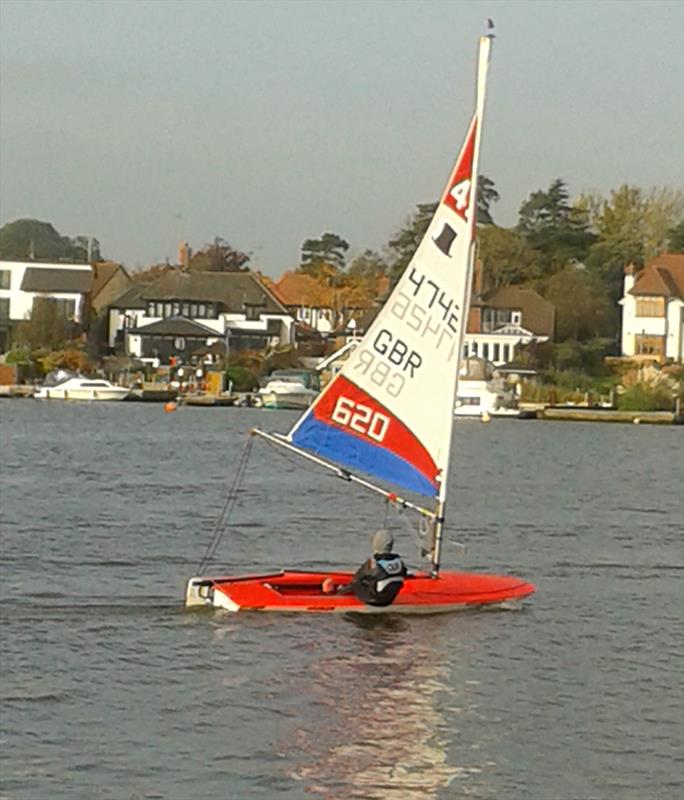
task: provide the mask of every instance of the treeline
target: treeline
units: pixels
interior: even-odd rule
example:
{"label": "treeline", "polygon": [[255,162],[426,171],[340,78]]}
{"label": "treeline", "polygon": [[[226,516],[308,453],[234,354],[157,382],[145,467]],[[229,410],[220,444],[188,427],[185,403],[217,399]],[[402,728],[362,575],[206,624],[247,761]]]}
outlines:
{"label": "treeline", "polygon": [[[626,184],[604,196],[587,192],[571,202],[566,182],[558,177],[546,190],[533,191],[520,206],[516,225],[506,228],[496,224],[493,209],[500,196],[492,179],[480,175],[478,190],[478,253],[482,263],[485,290],[512,284],[523,284],[536,290],[556,306],[556,340],[582,342],[601,337],[614,339],[617,334],[624,267],[631,262],[639,268],[663,251],[684,252],[684,192],[665,188],[644,189]],[[419,204],[414,211],[380,251],[365,249],[350,259],[350,243],[337,233],[327,232],[303,242],[297,270],[312,276],[324,290],[330,290],[338,304],[353,306],[379,294],[398,279],[414,253],[436,208],[436,203]],[[91,261],[102,258],[97,238],[61,236],[50,223],[19,219],[0,228],[0,258],[85,259],[90,251]],[[196,252],[188,255],[188,269],[228,271],[245,270],[251,265],[251,254],[236,248],[219,236]],[[167,265],[155,265],[148,271],[163,270]]]}

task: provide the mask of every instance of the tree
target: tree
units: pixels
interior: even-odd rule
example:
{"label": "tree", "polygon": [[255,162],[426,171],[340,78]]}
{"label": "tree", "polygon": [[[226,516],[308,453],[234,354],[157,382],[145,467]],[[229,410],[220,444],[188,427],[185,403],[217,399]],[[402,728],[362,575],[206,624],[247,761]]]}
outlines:
{"label": "tree", "polygon": [[342,271],[345,266],[345,253],[349,249],[349,245],[343,238],[336,234],[332,233],[323,233],[319,239],[308,239],[303,242],[301,250],[301,265],[303,269],[317,263],[324,262]]}
{"label": "tree", "polygon": [[519,215],[518,230],[524,237],[528,245],[540,253],[539,265],[546,274],[551,274],[561,269],[571,261],[583,261],[595,237],[590,231],[588,215],[584,209],[572,207],[569,203],[569,196],[565,182],[559,178],[553,181],[546,192],[540,190],[532,193],[520,208]]}
{"label": "tree", "polygon": [[52,298],[42,297],[35,297],[29,319],[18,324],[13,336],[14,341],[20,345],[27,346],[32,349],[43,348],[54,350],[60,348],[73,336],[74,326],[67,318],[59,301]]}
{"label": "tree", "polygon": [[355,257],[348,267],[347,274],[351,276],[374,280],[387,273],[388,267],[384,259],[377,253],[371,249],[367,249],[362,253]]}
{"label": "tree", "polygon": [[103,260],[102,258],[99,240],[97,238],[80,235],[71,239],[72,253],[75,260],[92,263]]}
{"label": "tree", "polygon": [[682,217],[678,223],[670,228],[668,232],[668,248],[670,251],[679,253],[684,252],[684,217]]}
{"label": "tree", "polygon": [[90,241],[91,260],[102,260],[99,240],[81,235],[72,239],[61,235],[51,223],[33,219],[19,219],[4,225],[0,230],[0,258],[21,260],[30,259],[87,261]]}
{"label": "tree", "polygon": [[617,313],[601,278],[587,269],[569,266],[547,279],[543,289],[544,296],[556,307],[556,341],[582,341],[601,336],[615,336],[617,328]]}
{"label": "tree", "polygon": [[396,283],[413,256],[428,227],[437,207],[438,203],[417,204],[417,209],[404,225],[388,243],[388,247],[393,256],[390,271],[390,277],[392,284]]}
{"label": "tree", "polygon": [[684,194],[670,189],[651,189],[647,194],[639,187],[624,184],[604,198],[599,195],[581,196],[577,204],[587,209],[598,238],[591,248],[586,261],[588,267],[599,274],[605,281],[612,298],[616,300],[621,294],[624,267],[631,262],[639,267],[667,248],[669,233],[684,210]]}
{"label": "tree", "polygon": [[490,209],[491,204],[496,202],[501,198],[495,187],[494,181],[482,174],[478,176],[477,195],[477,221],[478,225],[495,225]]}
{"label": "tree", "polygon": [[195,271],[237,272],[248,270],[247,266],[251,256],[232,247],[227,241],[220,237],[215,237],[213,243],[206,245],[204,249],[193,254],[189,262],[189,269]]}
{"label": "tree", "polygon": [[498,227],[490,224],[478,230],[479,256],[483,265],[483,288],[495,288],[510,284],[518,284],[534,280],[540,276],[540,268],[538,262],[539,254],[528,246],[525,240],[517,230]]}

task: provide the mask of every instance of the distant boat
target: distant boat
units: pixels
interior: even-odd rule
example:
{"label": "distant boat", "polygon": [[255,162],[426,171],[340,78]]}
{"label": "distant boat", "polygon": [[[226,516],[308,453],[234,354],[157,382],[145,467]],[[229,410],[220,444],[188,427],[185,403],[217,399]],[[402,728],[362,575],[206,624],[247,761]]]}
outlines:
{"label": "distant boat", "polygon": [[320,390],[320,381],[318,373],[308,370],[277,370],[272,373],[265,384],[258,392],[263,408],[301,410],[309,408],[317,397]]}
{"label": "distant boat", "polygon": [[33,396],[37,399],[44,399],[102,401],[122,401],[131,393],[129,388],[117,386],[103,379],[82,377],[76,374],[63,372],[64,378],[59,381],[59,376],[45,382],[36,391]]}
{"label": "distant boat", "polygon": [[[202,575],[204,569],[214,554],[247,466],[249,447],[237,465],[235,484],[196,574],[186,584],[186,605],[241,611],[327,613],[438,613],[475,607],[509,605],[535,592],[535,586],[517,577],[441,570],[441,563],[455,398],[472,282],[479,150],[491,37],[480,38],[475,111],[464,144],[426,233],[388,300],[339,372],[285,436],[253,428],[252,433],[289,453],[327,469],[347,483],[353,483],[379,495],[383,502],[416,514],[416,522],[420,522],[430,566],[407,577],[390,607],[369,606],[347,591],[353,574],[346,571],[309,571],[290,569],[245,575]],[[348,529],[358,515],[352,499],[339,528]],[[382,486],[383,482],[418,497],[412,501]],[[320,514],[327,506],[325,496],[320,496]],[[302,485],[308,473],[301,471]],[[278,536],[277,526],[269,535]]]}
{"label": "distant boat", "polygon": [[462,379],[459,383],[459,388],[454,411],[455,417],[481,417],[485,415],[499,417],[520,417],[520,412],[514,392],[503,390],[493,381]]}

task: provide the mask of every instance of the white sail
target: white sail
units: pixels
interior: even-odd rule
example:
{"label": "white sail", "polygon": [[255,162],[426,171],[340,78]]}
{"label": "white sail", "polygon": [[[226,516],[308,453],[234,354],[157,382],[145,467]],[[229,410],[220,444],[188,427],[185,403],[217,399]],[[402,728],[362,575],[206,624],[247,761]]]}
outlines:
{"label": "white sail", "polygon": [[474,247],[478,165],[487,70],[491,40],[487,36],[480,39],[476,108],[463,146],[426,234],[387,302],[341,371],[292,429],[288,437],[294,445],[421,494],[444,499],[456,388],[468,311]]}

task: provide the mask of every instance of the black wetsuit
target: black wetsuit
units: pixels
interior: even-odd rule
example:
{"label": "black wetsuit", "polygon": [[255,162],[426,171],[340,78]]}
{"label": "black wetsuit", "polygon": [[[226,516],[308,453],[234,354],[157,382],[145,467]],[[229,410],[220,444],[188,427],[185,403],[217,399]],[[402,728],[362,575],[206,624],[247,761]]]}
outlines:
{"label": "black wetsuit", "polygon": [[355,573],[350,584],[351,589],[358,599],[368,605],[379,606],[386,606],[391,604],[395,599],[403,584],[407,573],[407,569],[402,559],[398,555],[390,553],[376,554],[365,562]]}

